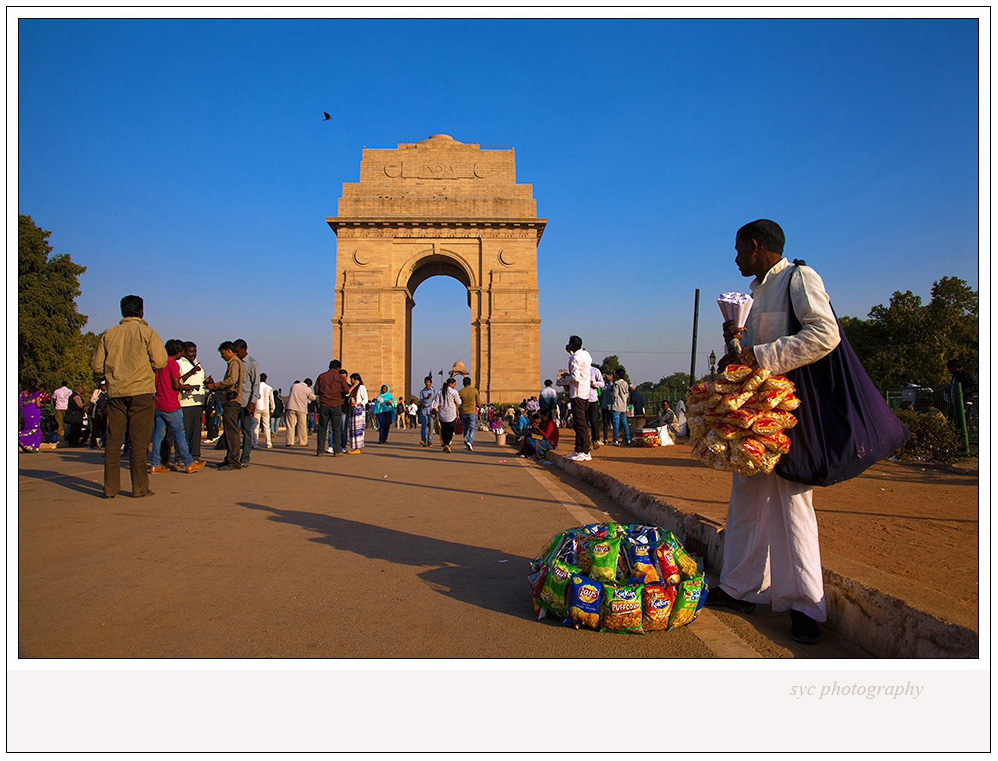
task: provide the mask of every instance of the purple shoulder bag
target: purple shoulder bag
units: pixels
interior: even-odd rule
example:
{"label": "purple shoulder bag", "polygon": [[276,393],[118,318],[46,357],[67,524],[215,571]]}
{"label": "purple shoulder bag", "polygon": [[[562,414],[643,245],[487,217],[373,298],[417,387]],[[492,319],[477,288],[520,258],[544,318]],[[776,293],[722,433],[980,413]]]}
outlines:
{"label": "purple shoulder bag", "polygon": [[[839,324],[840,344],[827,355],[818,361],[785,374],[795,385],[800,405],[793,413],[798,421],[796,426],[786,431],[791,443],[789,452],[781,457],[773,471],[783,479],[814,486],[827,486],[856,477],[875,463],[889,456],[909,440],[911,434],[887,404],[863,367]],[[790,303],[790,333],[798,333],[802,326]],[[794,266],[805,266],[804,260],[794,260]]]}

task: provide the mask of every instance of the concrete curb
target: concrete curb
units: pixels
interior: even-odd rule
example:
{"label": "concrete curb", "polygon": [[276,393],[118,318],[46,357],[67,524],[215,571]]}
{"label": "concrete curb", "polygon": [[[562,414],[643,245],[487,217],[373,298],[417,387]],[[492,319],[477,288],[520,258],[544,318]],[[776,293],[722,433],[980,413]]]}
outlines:
{"label": "concrete curb", "polygon": [[[877,657],[887,658],[979,658],[979,634],[965,627],[947,623],[925,612],[914,609],[904,601],[827,568],[822,568],[829,624],[845,637]],[[683,540],[689,550],[704,557],[706,564],[713,570],[720,570],[723,554],[724,530],[719,524],[701,515],[683,512],[666,502],[586,466],[552,452],[548,456],[554,464],[574,476],[602,490],[621,506],[643,519],[672,531]]]}

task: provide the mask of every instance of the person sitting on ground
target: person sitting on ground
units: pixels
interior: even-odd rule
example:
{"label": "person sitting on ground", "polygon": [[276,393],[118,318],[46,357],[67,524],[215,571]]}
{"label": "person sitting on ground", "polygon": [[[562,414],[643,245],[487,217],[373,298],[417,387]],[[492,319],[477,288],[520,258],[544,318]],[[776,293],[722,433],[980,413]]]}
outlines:
{"label": "person sitting on ground", "polygon": [[558,428],[554,423],[549,409],[544,409],[532,416],[532,425],[528,434],[524,437],[524,441],[519,452],[520,457],[532,456],[539,460],[543,460],[546,453],[551,450],[557,448],[559,436]]}

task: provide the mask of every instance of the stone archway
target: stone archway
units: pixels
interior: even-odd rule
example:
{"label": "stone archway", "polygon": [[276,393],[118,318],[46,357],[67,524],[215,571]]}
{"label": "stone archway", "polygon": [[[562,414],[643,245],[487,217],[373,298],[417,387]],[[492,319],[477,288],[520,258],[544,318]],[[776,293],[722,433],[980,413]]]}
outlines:
{"label": "stone archway", "polygon": [[360,372],[369,386],[385,383],[410,395],[414,390],[411,374],[411,316],[416,288],[429,277],[444,275],[457,279],[466,288],[471,312],[471,364],[475,383],[487,403],[514,403],[539,391],[540,379],[537,247],[547,221],[537,218],[531,185],[516,184],[514,150],[483,150],[476,144],[463,144],[446,135],[435,135],[420,143],[399,145],[396,149],[363,149],[359,183],[344,183],[337,216],[326,219],[337,237],[336,281],[332,352],[349,370]]}

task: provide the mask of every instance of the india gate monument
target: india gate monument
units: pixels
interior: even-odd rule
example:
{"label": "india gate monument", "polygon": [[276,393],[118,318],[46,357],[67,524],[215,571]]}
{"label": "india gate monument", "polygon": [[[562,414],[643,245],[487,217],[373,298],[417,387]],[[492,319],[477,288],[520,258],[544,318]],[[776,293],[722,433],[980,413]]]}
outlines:
{"label": "india gate monument", "polygon": [[[537,248],[547,220],[537,218],[531,184],[516,184],[514,150],[482,150],[478,144],[461,143],[447,135],[434,135],[419,143],[400,143],[397,148],[363,149],[358,183],[344,183],[337,216],[326,219],[336,236],[336,274],[332,356],[340,359],[344,367],[360,373],[371,388],[385,383],[407,396],[422,387],[423,376],[412,378],[411,316],[417,287],[431,276],[452,276],[466,287],[471,311],[469,368],[474,385],[480,388],[482,403],[514,403],[539,392],[540,378]],[[464,347],[455,347],[455,360],[463,359]]]}

